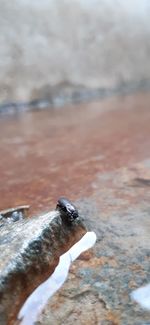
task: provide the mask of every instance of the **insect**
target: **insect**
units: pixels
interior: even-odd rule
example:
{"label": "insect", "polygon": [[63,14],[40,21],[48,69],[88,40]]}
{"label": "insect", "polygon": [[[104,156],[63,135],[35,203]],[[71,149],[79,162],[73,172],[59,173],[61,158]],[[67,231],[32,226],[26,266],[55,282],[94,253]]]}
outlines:
{"label": "insect", "polygon": [[65,221],[72,223],[75,219],[79,217],[78,211],[77,209],[72,202],[71,202],[67,199],[63,197],[59,198],[57,203],[56,210],[58,210],[60,213],[63,220],[65,219]]}

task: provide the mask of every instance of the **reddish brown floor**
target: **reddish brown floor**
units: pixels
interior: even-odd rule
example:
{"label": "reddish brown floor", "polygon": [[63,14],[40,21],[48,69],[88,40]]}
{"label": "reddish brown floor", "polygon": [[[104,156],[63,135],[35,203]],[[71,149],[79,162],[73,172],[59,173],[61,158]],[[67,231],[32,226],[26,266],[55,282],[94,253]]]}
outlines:
{"label": "reddish brown floor", "polygon": [[32,206],[31,213],[37,213],[45,211],[55,207],[56,201],[59,196],[65,196],[73,200],[91,195],[93,190],[92,183],[95,179],[97,174],[107,171],[113,171],[118,168],[146,159],[150,156],[150,93],[140,93],[132,95],[104,100],[96,103],[92,103],[69,107],[64,109],[30,112],[24,113],[13,117],[1,118],[0,123],[0,172],[0,210],[22,204],[29,204]]}

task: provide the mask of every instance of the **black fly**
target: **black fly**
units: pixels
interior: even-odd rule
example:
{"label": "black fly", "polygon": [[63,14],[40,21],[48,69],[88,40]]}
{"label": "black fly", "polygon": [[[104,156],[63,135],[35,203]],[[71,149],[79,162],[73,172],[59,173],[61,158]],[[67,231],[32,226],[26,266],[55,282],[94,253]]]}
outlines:
{"label": "black fly", "polygon": [[67,199],[63,197],[59,198],[59,199],[57,203],[56,210],[60,210],[59,211],[61,215],[62,219],[70,223],[71,223],[77,218],[78,218],[79,214],[78,216],[78,211],[76,207],[74,206],[72,202],[71,202]]}

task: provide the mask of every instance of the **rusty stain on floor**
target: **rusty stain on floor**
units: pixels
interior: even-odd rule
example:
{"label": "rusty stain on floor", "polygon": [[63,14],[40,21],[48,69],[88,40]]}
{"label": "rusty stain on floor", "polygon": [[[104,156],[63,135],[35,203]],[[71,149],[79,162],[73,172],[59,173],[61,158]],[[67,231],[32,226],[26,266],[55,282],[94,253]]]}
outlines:
{"label": "rusty stain on floor", "polygon": [[37,213],[44,212],[54,207],[57,198],[62,195],[67,197],[76,202],[81,215],[85,217],[88,228],[95,231],[98,237],[97,243],[94,249],[81,256],[72,266],[68,281],[63,287],[50,301],[39,321],[43,325],[54,324],[61,325],[65,324],[114,325],[139,325],[150,324],[150,314],[144,311],[130,300],[130,291],[150,281],[150,241],[149,237],[150,229],[150,140],[150,93],[145,92],[127,96],[122,96],[98,102],[58,110],[30,112],[6,118],[0,120],[0,131],[1,135],[0,150],[1,155],[0,164],[1,176],[0,183],[1,209],[17,205],[28,204],[32,206],[31,213]]}

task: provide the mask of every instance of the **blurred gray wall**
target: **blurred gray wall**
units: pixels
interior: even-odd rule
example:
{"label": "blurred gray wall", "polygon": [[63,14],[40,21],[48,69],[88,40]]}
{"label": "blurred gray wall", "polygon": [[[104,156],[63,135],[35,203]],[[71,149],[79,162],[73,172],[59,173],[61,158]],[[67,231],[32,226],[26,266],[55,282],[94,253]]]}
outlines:
{"label": "blurred gray wall", "polygon": [[142,0],[49,0],[0,0],[0,103],[12,101],[26,101],[45,96],[52,89],[69,84],[73,87],[83,86],[88,88],[113,87],[121,83],[146,79],[150,79],[150,1]]}

